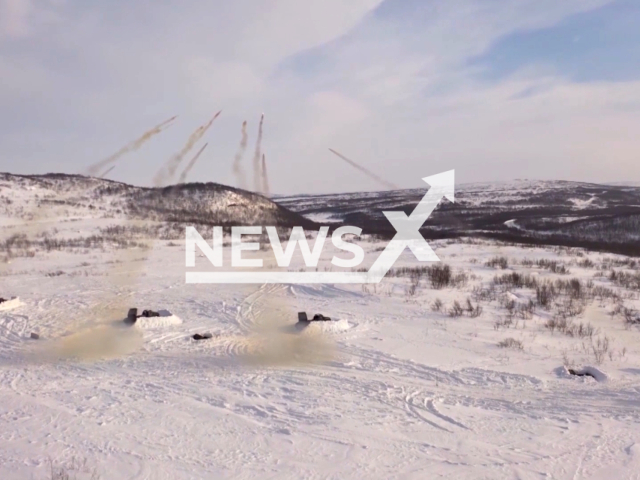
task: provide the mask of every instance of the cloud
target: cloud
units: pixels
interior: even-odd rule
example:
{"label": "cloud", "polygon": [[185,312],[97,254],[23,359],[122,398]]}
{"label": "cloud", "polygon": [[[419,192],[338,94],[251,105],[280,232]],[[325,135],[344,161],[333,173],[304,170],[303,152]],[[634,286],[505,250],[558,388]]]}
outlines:
{"label": "cloud", "polygon": [[0,0],[0,40],[16,40],[23,39],[33,34],[40,28],[56,22],[60,20],[57,12],[60,7],[63,6],[66,0]]}
{"label": "cloud", "polygon": [[32,9],[32,4],[31,0],[0,0],[0,37],[21,37],[26,36],[29,32],[29,15]]}
{"label": "cloud", "polygon": [[230,106],[237,102],[255,98],[264,93],[264,78],[257,73],[250,63],[230,62],[217,62],[209,57],[198,56],[187,59],[185,68],[186,78],[190,86],[189,91],[191,102],[205,102],[209,104],[219,103],[222,108]]}
{"label": "cloud", "polygon": [[[330,145],[392,182],[409,187],[422,187],[421,178],[431,173],[456,168],[458,182],[505,180],[516,178],[562,179],[604,182],[637,177],[637,152],[640,145],[635,130],[640,118],[640,81],[611,84],[606,82],[575,84],[562,78],[534,76],[530,78],[512,77],[496,84],[470,83],[417,104],[381,108],[360,123],[328,132],[316,129],[313,133],[326,133],[321,140],[311,133],[300,139],[299,146],[288,152],[293,158],[305,158],[289,167],[289,175],[298,179],[297,187],[301,191],[313,190],[319,179],[331,175],[330,191],[352,190],[355,182],[360,188],[377,189],[378,185],[361,178],[326,154],[307,149],[309,145]],[[334,109],[336,120],[341,111]]]}
{"label": "cloud", "polygon": [[[77,170],[115,151],[137,132],[177,113],[181,121],[138,153],[138,158],[117,169],[117,179],[143,184],[152,182],[149,173],[182,145],[192,130],[221,108],[225,111],[207,136],[213,161],[197,164],[192,175],[233,184],[232,166],[242,120],[249,120],[248,130],[254,137],[260,113],[266,112],[264,147],[273,191],[330,191],[378,188],[331,156],[327,148],[334,148],[399,185],[422,186],[419,179],[440,169],[458,168],[461,180],[493,180],[524,176],[593,179],[632,176],[633,149],[639,146],[629,127],[639,120],[637,82],[575,84],[554,67],[525,61],[510,75],[491,80],[477,74],[484,66],[471,61],[510,35],[558,25],[572,15],[600,8],[610,0],[452,0],[445,2],[414,0],[273,0],[129,2],[21,1],[30,8],[12,17],[13,30],[1,27],[6,40],[0,43],[0,72],[5,86],[0,93],[0,110],[13,115],[0,115],[0,170],[42,171]],[[602,158],[617,162],[618,169],[601,169]]]}

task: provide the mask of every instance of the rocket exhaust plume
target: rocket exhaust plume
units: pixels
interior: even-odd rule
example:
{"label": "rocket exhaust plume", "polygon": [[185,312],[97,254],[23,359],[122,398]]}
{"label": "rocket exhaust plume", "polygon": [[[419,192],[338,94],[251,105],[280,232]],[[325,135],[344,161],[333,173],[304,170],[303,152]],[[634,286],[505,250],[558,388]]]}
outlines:
{"label": "rocket exhaust plume", "polygon": [[[121,157],[127,153],[132,152],[137,150],[153,137],[168,128],[178,116],[174,116],[169,119],[155,126],[141,135],[140,137],[126,145],[109,157],[102,160],[88,167],[85,172],[86,175],[94,177],[96,176],[107,167],[114,163]],[[33,216],[31,224],[27,226],[29,230],[38,225],[37,220],[46,214],[47,209],[34,207],[29,213]],[[100,179],[111,171],[110,169],[100,175]],[[0,263],[1,266],[6,264]]]}
{"label": "rocket exhaust plume", "polygon": [[253,161],[254,185],[254,191],[260,192],[262,188],[260,161],[261,157],[261,146],[263,131],[264,113],[263,113],[260,120],[254,156]]}
{"label": "rocket exhaust plume", "polygon": [[262,190],[265,195],[268,196],[270,195],[270,191],[268,177],[267,173],[266,160],[264,153],[262,156]]}
{"label": "rocket exhaust plume", "polygon": [[247,187],[246,177],[242,163],[242,159],[246,150],[247,145],[248,141],[247,128],[247,123],[245,120],[242,125],[241,140],[239,148],[234,158],[233,168],[233,172],[236,178],[237,184],[239,188],[246,189]]}
{"label": "rocket exhaust plume", "polygon": [[207,124],[199,127],[191,134],[183,148],[176,154],[171,157],[161,168],[156,174],[154,178],[154,186],[162,186],[168,182],[170,182],[174,176],[177,169],[185,156],[204,135],[211,126],[215,120],[222,112],[218,111]]}
{"label": "rocket exhaust plume", "polygon": [[173,115],[173,117],[157,125],[140,136],[140,137],[126,145],[112,155],[89,167],[86,173],[90,176],[94,176],[103,169],[109,165],[117,161],[121,157],[126,154],[137,150],[145,143],[153,137],[169,127],[172,122],[178,117]]}
{"label": "rocket exhaust plume", "polygon": [[329,149],[331,152],[371,178],[381,184],[390,189],[395,190],[399,188],[397,186],[385,180],[368,170],[336,151],[330,148]]}
{"label": "rocket exhaust plume", "polygon": [[181,174],[178,183],[184,183],[187,177],[187,176],[191,170],[195,165],[200,156],[209,144],[207,142],[196,154],[188,164]]}
{"label": "rocket exhaust plume", "polygon": [[105,171],[99,175],[99,179],[100,177],[101,179],[105,177],[115,168],[115,165],[114,165],[110,167]]}

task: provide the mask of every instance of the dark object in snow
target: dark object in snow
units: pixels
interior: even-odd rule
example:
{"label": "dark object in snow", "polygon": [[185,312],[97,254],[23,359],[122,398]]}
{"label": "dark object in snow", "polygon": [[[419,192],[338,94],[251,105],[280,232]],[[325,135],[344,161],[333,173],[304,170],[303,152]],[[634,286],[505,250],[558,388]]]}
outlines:
{"label": "dark object in snow", "polygon": [[160,317],[161,313],[150,310],[144,310],[141,315],[137,315],[137,308],[130,308],[128,312],[127,317],[123,322],[128,325],[132,325],[136,323],[137,319],[142,317],[146,318],[155,317]]}
{"label": "dark object in snow", "polygon": [[591,373],[587,371],[582,371],[578,372],[578,371],[572,369],[568,369],[568,372],[572,375],[583,377],[585,376],[589,376],[595,379],[597,377]]}
{"label": "dark object in snow", "polygon": [[40,337],[37,333],[33,332],[30,334],[30,338],[33,339],[35,339],[36,340],[40,338]]}
{"label": "dark object in snow", "polygon": [[138,317],[137,314],[137,308],[130,308],[128,312],[127,317],[124,321],[125,324],[131,325],[135,324],[136,321]]}
{"label": "dark object in snow", "polygon": [[312,319],[308,319],[307,313],[305,312],[298,312],[298,322],[301,323],[309,323],[313,321],[329,321],[332,319],[329,317],[327,317],[321,314],[315,314]]}
{"label": "dark object in snow", "polygon": [[3,299],[5,298],[0,297],[0,304],[5,302],[9,300],[7,299]]}
{"label": "dark object in snow", "polygon": [[213,337],[214,336],[210,333],[208,333],[200,334],[196,333],[191,337],[195,340],[200,340],[209,339]]}

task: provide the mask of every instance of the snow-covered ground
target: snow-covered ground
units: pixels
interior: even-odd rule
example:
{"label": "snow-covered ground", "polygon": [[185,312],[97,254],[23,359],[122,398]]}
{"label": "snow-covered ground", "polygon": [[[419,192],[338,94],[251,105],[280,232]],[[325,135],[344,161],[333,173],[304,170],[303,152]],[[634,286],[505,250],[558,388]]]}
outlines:
{"label": "snow-covered ground", "polygon": [[[38,253],[34,258],[18,258],[0,268],[1,297],[19,296],[21,304],[0,312],[0,479],[50,478],[48,459],[60,467],[80,458],[103,479],[272,478],[397,479],[621,479],[640,478],[640,330],[625,324],[611,299],[594,299],[569,322],[593,326],[591,335],[564,334],[546,326],[556,310],[536,305],[521,317],[509,315],[509,305],[526,305],[537,297],[533,289],[504,287],[491,292],[493,276],[519,272],[540,280],[577,280],[617,291],[626,307],[639,309],[638,292],[614,285],[598,268],[606,259],[625,260],[611,255],[497,245],[489,242],[431,242],[442,261],[467,277],[457,285],[434,290],[425,277],[412,289],[410,276],[388,276],[380,285],[186,285],[183,243],[155,242],[152,249]],[[172,316],[144,319],[134,329],[120,325],[129,308],[168,310]],[[336,320],[296,330],[297,311],[326,314]],[[457,301],[464,307],[468,298],[483,311],[454,317],[448,313]],[[560,275],[524,259],[558,261],[572,272]],[[509,259],[506,270],[485,265],[498,254]],[[419,266],[407,250],[397,266]],[[364,243],[372,259],[384,244]],[[193,333],[213,333],[210,340],[194,341]],[[607,349],[598,359],[597,350],[606,337]],[[570,375],[567,368],[597,377]],[[633,268],[614,267],[634,274]]]}

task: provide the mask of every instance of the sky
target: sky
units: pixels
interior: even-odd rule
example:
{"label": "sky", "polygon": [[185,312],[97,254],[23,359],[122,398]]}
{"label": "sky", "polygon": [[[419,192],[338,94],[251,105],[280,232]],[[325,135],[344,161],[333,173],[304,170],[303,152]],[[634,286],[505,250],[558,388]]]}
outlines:
{"label": "sky", "polygon": [[266,157],[271,192],[283,194],[376,190],[385,188],[329,152],[333,148],[400,188],[423,187],[421,178],[455,168],[457,183],[531,179],[554,179],[599,182],[640,181],[640,1],[630,0],[203,0],[0,0],[0,171],[25,174],[55,172],[82,173],[162,121],[178,114],[174,124],[136,150],[121,157],[108,178],[150,187],[162,165],[183,148],[192,132],[222,109],[221,115],[185,159],[185,164],[202,144],[209,143],[187,180],[242,186],[231,166],[240,142],[242,121],[248,121],[249,144],[242,163],[250,180],[260,114],[265,113],[262,149]]}

